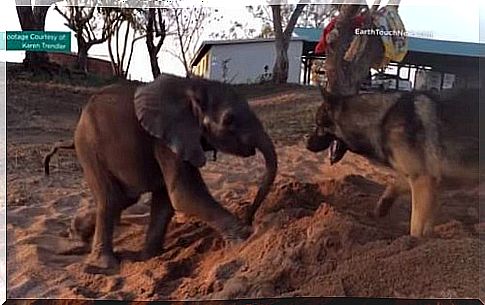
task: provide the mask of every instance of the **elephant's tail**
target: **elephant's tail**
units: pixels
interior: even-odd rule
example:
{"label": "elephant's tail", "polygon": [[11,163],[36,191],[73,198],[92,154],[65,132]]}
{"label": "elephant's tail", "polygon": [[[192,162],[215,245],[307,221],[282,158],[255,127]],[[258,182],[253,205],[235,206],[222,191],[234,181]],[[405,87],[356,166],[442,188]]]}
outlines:
{"label": "elephant's tail", "polygon": [[55,144],[54,145],[50,151],[45,156],[43,161],[44,167],[44,172],[46,176],[49,176],[50,172],[49,167],[50,160],[53,155],[59,150],[57,149],[71,149],[71,150],[75,149],[74,143],[73,139],[69,141],[63,142],[59,142]]}

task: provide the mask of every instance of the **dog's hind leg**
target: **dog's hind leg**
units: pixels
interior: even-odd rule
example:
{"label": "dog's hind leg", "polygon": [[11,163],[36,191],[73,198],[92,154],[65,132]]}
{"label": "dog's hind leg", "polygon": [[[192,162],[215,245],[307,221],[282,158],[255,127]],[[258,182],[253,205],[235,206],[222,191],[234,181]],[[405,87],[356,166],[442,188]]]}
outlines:
{"label": "dog's hind leg", "polygon": [[383,217],[389,214],[390,209],[398,197],[409,193],[410,189],[409,183],[402,177],[398,177],[394,183],[387,185],[386,189],[379,199],[374,210],[374,217],[379,218]]}
{"label": "dog's hind leg", "polygon": [[410,230],[410,235],[416,237],[422,237],[429,236],[433,233],[433,229],[437,212],[439,209],[439,202],[437,199],[437,189],[438,185],[437,180],[435,177],[428,175],[421,175],[410,179],[412,195],[412,206]]}

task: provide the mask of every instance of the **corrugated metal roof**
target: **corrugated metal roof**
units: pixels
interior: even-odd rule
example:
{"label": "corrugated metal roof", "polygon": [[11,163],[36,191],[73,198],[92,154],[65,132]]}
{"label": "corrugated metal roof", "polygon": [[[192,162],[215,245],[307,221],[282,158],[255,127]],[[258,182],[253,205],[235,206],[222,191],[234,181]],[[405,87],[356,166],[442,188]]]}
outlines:
{"label": "corrugated metal roof", "polygon": [[[415,37],[409,37],[408,46],[410,51],[460,56],[479,57],[485,57],[485,44],[467,42],[447,41],[443,40],[427,39]],[[319,41],[322,32],[322,28],[294,28],[294,35],[296,36],[310,42],[315,42]]]}
{"label": "corrugated metal roof", "polygon": [[320,28],[304,28],[296,27],[295,29],[294,27],[293,35],[297,37],[303,38],[306,41],[314,42],[318,42],[320,38],[322,33],[322,29]]}
{"label": "corrugated metal roof", "polygon": [[[250,39],[240,39],[220,40],[212,40],[204,41],[203,44],[208,45],[215,45],[230,44],[251,43],[253,43],[274,42],[274,38],[254,38]],[[296,41],[302,41],[307,40],[303,37],[295,36],[293,36],[291,40]]]}

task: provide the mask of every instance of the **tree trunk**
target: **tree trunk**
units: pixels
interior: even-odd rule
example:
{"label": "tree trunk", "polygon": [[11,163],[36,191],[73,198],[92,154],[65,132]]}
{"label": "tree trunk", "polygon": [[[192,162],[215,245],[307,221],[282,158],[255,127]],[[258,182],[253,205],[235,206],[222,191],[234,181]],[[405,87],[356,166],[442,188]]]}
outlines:
{"label": "tree trunk", "polygon": [[[166,29],[165,24],[162,19],[162,15],[161,10],[157,10],[154,8],[150,8],[148,12],[148,22],[146,36],[146,44],[149,55],[151,68],[153,77],[155,80],[161,73],[157,56],[160,50],[165,38],[166,34]],[[160,39],[156,46],[154,42],[155,33],[159,35]],[[156,18],[156,17],[157,13],[159,17],[158,24]]]}
{"label": "tree trunk", "polygon": [[[19,19],[20,24],[23,31],[43,31],[45,28],[45,22],[47,13],[49,9],[49,6],[37,6],[33,8],[29,6],[16,6],[16,8]],[[26,51],[26,54],[23,63],[26,68],[31,69],[35,69],[44,67],[48,66],[49,62],[48,55],[44,52],[38,52]]]}
{"label": "tree trunk", "polygon": [[276,57],[275,64],[273,70],[273,82],[278,84],[282,84],[286,83],[288,78],[289,72],[289,67],[288,54],[287,54],[289,43],[284,41],[276,41]]}
{"label": "tree trunk", "polygon": [[89,45],[84,41],[82,37],[80,38],[79,39],[79,34],[77,38],[78,48],[77,64],[76,68],[86,73],[88,72],[88,57]]}
{"label": "tree trunk", "polygon": [[273,17],[273,27],[275,34],[275,45],[276,57],[275,64],[273,68],[273,82],[279,84],[287,83],[289,71],[289,64],[287,52],[293,31],[299,16],[300,16],[306,4],[298,4],[292,13],[285,29],[283,31],[281,9],[281,5],[273,5],[271,6]]}
{"label": "tree trunk", "polygon": [[160,67],[159,67],[157,54],[152,51],[150,52],[149,50],[150,62],[153,78],[156,79],[161,73]]}
{"label": "tree trunk", "polygon": [[23,64],[26,69],[33,70],[41,70],[46,69],[49,65],[50,61],[47,53],[43,52],[36,52],[26,51],[25,57],[23,61]]}

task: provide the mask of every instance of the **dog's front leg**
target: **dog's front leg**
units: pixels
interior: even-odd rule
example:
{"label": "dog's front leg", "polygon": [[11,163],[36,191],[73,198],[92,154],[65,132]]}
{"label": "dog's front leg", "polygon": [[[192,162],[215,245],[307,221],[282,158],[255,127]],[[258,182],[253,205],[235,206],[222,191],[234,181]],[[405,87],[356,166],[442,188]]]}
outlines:
{"label": "dog's front leg", "polygon": [[416,177],[410,178],[410,182],[412,194],[412,209],[411,214],[410,235],[416,237],[430,236],[432,234],[436,216],[439,209],[439,203],[437,199],[437,190],[438,184],[436,178],[429,175],[421,175]]}
{"label": "dog's front leg", "polygon": [[399,196],[404,195],[409,193],[410,189],[410,185],[405,179],[401,177],[397,177],[395,181],[387,186],[384,192],[377,203],[374,209],[374,217],[379,218],[388,215],[391,208],[394,203]]}

